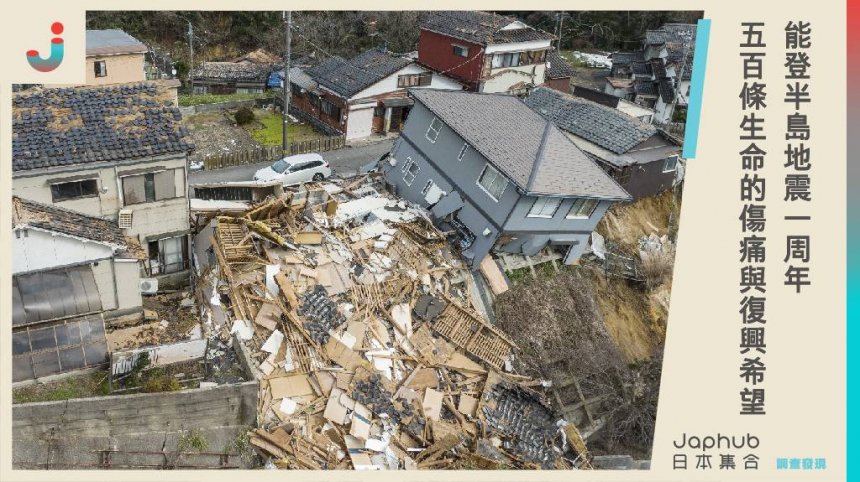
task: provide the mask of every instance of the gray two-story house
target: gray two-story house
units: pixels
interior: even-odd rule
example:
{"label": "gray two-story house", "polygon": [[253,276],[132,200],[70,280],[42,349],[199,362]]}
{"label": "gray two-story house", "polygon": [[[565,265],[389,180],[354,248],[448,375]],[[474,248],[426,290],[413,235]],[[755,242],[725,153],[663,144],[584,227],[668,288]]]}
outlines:
{"label": "gray two-story house", "polygon": [[521,99],[509,95],[427,90],[409,91],[415,102],[405,127],[383,169],[387,181],[399,196],[429,209],[435,220],[442,228],[456,232],[464,257],[474,270],[491,250],[534,256],[549,244],[566,247],[565,263],[574,263],[585,249],[591,232],[613,202],[631,200],[630,195],[587,156],[552,123],[530,109]]}

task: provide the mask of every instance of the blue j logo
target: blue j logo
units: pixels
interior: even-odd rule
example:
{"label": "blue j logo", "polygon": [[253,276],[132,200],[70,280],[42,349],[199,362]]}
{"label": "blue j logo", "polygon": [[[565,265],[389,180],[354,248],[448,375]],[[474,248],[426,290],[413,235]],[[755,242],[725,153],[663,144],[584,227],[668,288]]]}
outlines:
{"label": "blue j logo", "polygon": [[62,23],[58,22],[54,22],[51,27],[51,31],[55,36],[51,41],[51,46],[50,55],[46,58],[42,58],[37,50],[31,50],[27,51],[27,59],[31,66],[38,71],[43,72],[49,72],[54,70],[59,66],[62,61],[64,53],[64,44],[63,40],[59,35],[63,33],[64,27]]}

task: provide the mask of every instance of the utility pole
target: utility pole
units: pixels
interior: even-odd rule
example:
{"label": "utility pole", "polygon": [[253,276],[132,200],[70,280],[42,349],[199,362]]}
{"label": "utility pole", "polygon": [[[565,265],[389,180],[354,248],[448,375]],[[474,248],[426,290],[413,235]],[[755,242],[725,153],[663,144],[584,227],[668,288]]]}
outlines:
{"label": "utility pole", "polygon": [[562,46],[562,30],[564,14],[565,12],[561,11],[559,14],[558,29],[558,38],[557,49],[560,53],[561,52]]}
{"label": "utility pole", "polygon": [[292,11],[286,11],[284,14],[286,21],[286,48],[283,85],[282,84],[283,106],[283,131],[282,148],[285,155],[289,155],[288,129],[289,119],[289,108],[291,88],[290,81],[291,36],[292,16]]}
{"label": "utility pole", "polygon": [[191,92],[192,96],[194,93],[194,83],[193,79],[194,59],[193,31],[193,26],[190,21],[186,20],[188,24],[188,38],[190,53],[190,62],[188,74]]}

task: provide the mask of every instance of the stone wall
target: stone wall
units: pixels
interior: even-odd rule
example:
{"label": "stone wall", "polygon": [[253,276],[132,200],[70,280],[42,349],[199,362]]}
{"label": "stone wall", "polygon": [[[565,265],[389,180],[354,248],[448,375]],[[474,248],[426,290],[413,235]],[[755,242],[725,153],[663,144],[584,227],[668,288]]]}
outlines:
{"label": "stone wall", "polygon": [[[239,456],[235,443],[240,434],[256,423],[258,391],[258,381],[173,392],[90,398],[64,401],[13,405],[13,466],[18,469],[152,468],[194,468],[247,467],[248,463]],[[197,448],[189,446],[188,439],[198,440]],[[205,440],[205,448],[200,448],[199,440]]]}

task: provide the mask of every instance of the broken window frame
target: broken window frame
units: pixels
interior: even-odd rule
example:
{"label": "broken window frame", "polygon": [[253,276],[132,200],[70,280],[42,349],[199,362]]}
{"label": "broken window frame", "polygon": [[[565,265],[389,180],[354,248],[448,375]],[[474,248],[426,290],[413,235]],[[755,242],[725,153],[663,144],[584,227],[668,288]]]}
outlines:
{"label": "broken window frame", "polygon": [[[98,197],[99,193],[98,180],[98,176],[90,179],[84,179],[66,182],[60,182],[51,184],[50,189],[51,187],[52,202],[58,202],[70,200],[94,197]],[[62,193],[61,188],[71,192]]]}
{"label": "broken window frame", "polygon": [[420,171],[420,165],[419,167],[415,161],[411,161],[408,167],[404,171],[404,183],[408,186],[412,185],[417,175]]}
{"label": "broken window frame", "polygon": [[535,200],[527,215],[530,218],[539,218],[550,219],[554,217],[560,207],[562,199],[557,197],[549,196],[538,196]]}
{"label": "broken window frame", "polygon": [[95,60],[93,66],[94,64],[94,74],[96,78],[105,77],[107,76],[106,60]]}
{"label": "broken window frame", "polygon": [[575,198],[566,216],[566,219],[589,219],[593,214],[599,203],[598,199],[582,198]]}
{"label": "broken window frame", "polygon": [[[435,144],[441,131],[444,123],[440,120],[435,115],[429,126],[425,136],[430,142]],[[432,138],[429,136],[432,131],[434,134]]]}
{"label": "broken window frame", "polygon": [[[187,269],[188,251],[186,235],[178,235],[157,239],[149,240],[148,244],[149,258],[149,269],[151,275],[159,275],[175,273]],[[176,256],[178,253],[179,261],[172,261],[168,262],[168,256]],[[173,251],[168,254],[168,243],[176,244]],[[174,249],[178,246],[178,252]]]}
{"label": "broken window frame", "polygon": [[[679,157],[678,155],[674,155],[666,158],[663,163],[662,172],[665,173],[675,172],[677,170],[677,166]],[[670,164],[671,160],[671,168],[666,167]]]}
{"label": "broken window frame", "polygon": [[[497,202],[505,191],[508,184],[508,179],[497,169],[488,163],[487,162],[478,177],[476,184],[492,199]],[[493,191],[497,190],[500,184],[501,188],[495,195]],[[486,176],[486,185],[484,184],[485,180]]]}
{"label": "broken window frame", "polygon": [[620,185],[625,186],[629,183],[633,170],[630,166],[626,166],[618,169],[612,169],[612,175]]}

